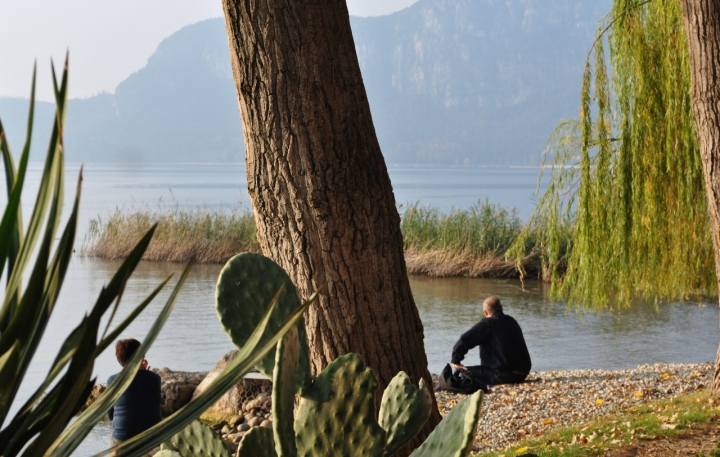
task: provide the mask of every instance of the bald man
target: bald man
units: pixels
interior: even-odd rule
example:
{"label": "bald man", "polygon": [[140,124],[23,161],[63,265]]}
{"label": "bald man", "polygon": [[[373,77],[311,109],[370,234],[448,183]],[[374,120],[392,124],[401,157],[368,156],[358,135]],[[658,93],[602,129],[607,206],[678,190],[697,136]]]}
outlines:
{"label": "bald man", "polygon": [[[486,299],[483,304],[483,312],[485,317],[463,334],[453,348],[451,364],[456,370],[468,370],[476,380],[488,386],[523,382],[528,375],[531,368],[531,361],[521,328],[515,319],[504,313],[499,298],[492,296]],[[469,350],[478,346],[480,347],[481,365],[465,367],[461,362]]]}

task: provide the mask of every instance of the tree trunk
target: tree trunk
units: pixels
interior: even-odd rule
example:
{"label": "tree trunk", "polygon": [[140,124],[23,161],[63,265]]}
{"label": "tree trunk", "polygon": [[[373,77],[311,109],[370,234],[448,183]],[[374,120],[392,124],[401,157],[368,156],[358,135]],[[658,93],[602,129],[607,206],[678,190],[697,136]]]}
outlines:
{"label": "tree trunk", "polygon": [[[375,133],[352,36],[345,0],[223,0],[230,50],[245,137],[248,186],[263,252],[288,271],[303,297],[326,285],[328,291],[309,311],[306,322],[311,353],[312,370],[316,374],[338,356],[355,351],[376,374],[382,389],[402,369],[417,383],[421,377],[432,387],[423,342],[423,328],[411,293],[404,258],[400,222],[389,177]],[[441,418],[436,409],[424,433],[428,433]]]}
{"label": "tree trunk", "polygon": [[[692,83],[692,98],[694,119],[698,137],[707,191],[707,199],[710,214],[717,276],[720,281],[720,0],[681,0],[685,30],[688,42]],[[716,359],[712,390],[715,396],[720,396],[720,348]]]}

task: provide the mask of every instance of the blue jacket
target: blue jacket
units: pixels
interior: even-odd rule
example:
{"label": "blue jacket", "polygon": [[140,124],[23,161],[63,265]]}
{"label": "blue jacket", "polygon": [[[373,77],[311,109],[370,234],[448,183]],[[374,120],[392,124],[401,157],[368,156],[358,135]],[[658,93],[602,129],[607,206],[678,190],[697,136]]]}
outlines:
{"label": "blue jacket", "polygon": [[[154,372],[146,370],[139,370],[131,384],[128,388],[109,411],[108,416],[113,424],[112,437],[120,441],[125,441],[146,430],[162,420],[161,405],[161,377]],[[113,381],[117,375],[111,375],[108,381],[108,387]]]}

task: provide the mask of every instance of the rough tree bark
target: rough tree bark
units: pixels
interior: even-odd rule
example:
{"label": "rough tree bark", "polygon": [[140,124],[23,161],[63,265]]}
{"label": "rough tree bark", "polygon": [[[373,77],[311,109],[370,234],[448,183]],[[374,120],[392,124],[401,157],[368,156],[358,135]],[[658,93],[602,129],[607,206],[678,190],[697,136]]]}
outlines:
{"label": "rough tree bark", "polygon": [[[698,137],[707,191],[707,198],[711,221],[717,275],[720,281],[720,0],[681,0],[685,28],[689,49],[692,84],[692,99],[694,119]],[[712,391],[715,396],[720,396],[720,348],[716,359]]]}
{"label": "rough tree bark", "polygon": [[[417,383],[421,377],[432,386],[423,343],[423,328],[411,293],[404,258],[399,216],[387,170],[375,133],[352,36],[345,0],[222,0],[245,138],[248,185],[263,253],[287,270],[304,296],[325,285],[328,292],[309,311],[306,322],[311,352],[312,368],[315,375],[338,356],[355,351],[376,374],[382,388],[402,369]],[[435,411],[424,432],[428,434],[441,417]]]}

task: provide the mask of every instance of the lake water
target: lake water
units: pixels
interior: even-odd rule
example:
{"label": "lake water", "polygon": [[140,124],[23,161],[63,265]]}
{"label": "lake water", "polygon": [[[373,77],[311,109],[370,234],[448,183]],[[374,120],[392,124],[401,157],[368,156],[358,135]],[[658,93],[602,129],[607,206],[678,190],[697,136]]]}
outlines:
{"label": "lake water", "polygon": [[[507,313],[518,319],[523,328],[533,361],[533,370],[584,368],[621,369],[652,362],[701,362],[714,360],[720,338],[717,303],[677,303],[665,305],[656,310],[649,304],[638,303],[630,309],[616,312],[582,314],[567,310],[566,304],[547,300],[543,283],[527,282],[525,291],[516,280],[444,279],[411,277],[411,285],[425,330],[425,343],[430,371],[438,373],[447,362],[457,336],[481,318],[481,301],[490,294],[501,296]],[[90,218],[121,207],[127,208],[173,204],[184,206],[202,205],[212,208],[235,207],[238,203],[249,207],[243,165],[156,165],[135,169],[89,166],[85,168],[80,233],[85,231]],[[539,170],[522,168],[439,168],[405,167],[389,169],[397,201],[430,204],[446,211],[453,207],[466,208],[480,200],[516,207],[524,218],[530,214],[534,205],[532,198]],[[147,357],[153,367],[167,366],[174,370],[201,371],[210,369],[232,346],[219,325],[214,309],[214,288],[220,265],[198,265],[194,269],[169,320]],[[56,310],[19,397],[26,397],[44,376],[59,344],[90,307],[120,262],[75,257],[72,262]],[[168,274],[179,273],[181,265],[143,262],[129,283],[119,313],[118,320],[137,304]],[[166,293],[159,297],[122,337],[143,338],[172,287],[172,281]],[[108,424],[99,424],[75,455],[89,455],[104,449],[110,432]],[[97,360],[95,371],[100,383],[120,369],[110,349]],[[77,167],[70,165],[66,209],[71,204]],[[34,165],[29,176],[29,188],[37,186],[40,166]],[[471,351],[466,362],[477,361],[477,351]],[[25,205],[32,204],[31,193],[26,193]]]}

